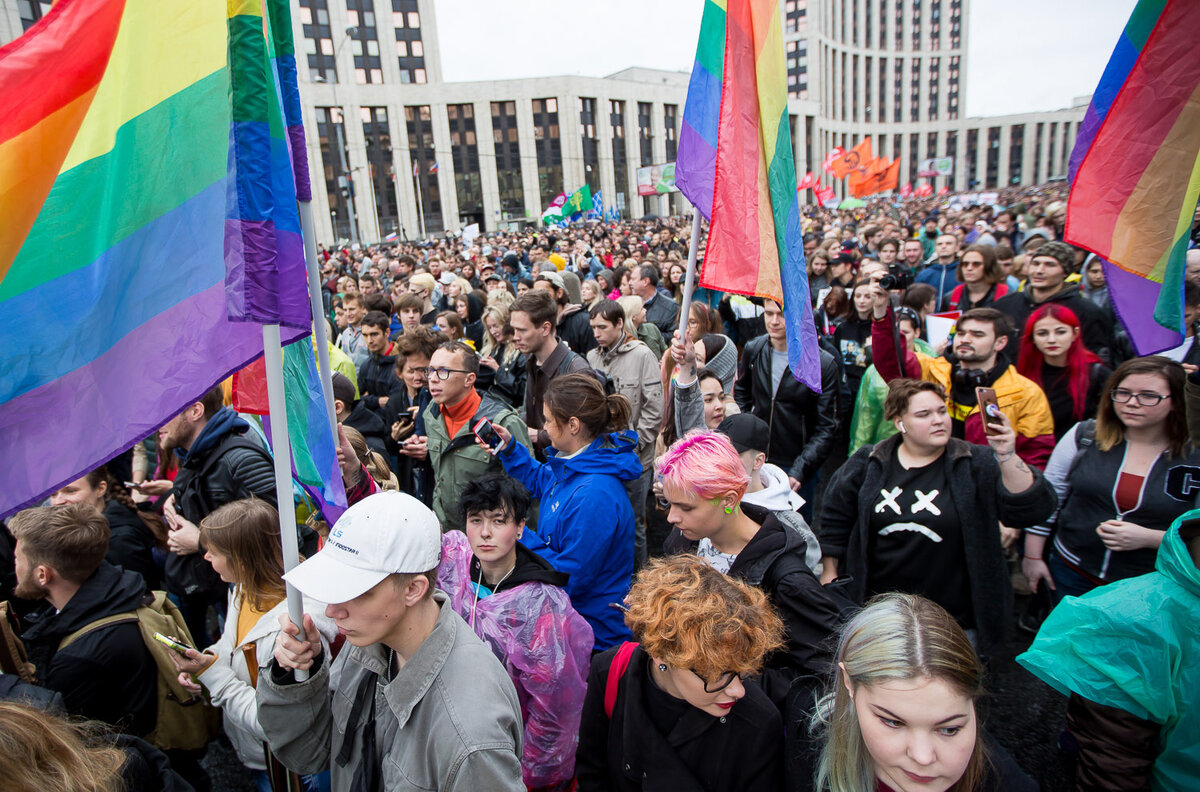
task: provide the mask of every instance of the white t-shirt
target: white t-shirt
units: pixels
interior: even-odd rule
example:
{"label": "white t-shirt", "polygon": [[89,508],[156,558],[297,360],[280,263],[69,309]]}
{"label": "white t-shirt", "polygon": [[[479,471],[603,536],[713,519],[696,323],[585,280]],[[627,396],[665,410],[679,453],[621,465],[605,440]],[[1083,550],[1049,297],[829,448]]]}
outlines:
{"label": "white t-shirt", "polygon": [[737,555],[723,553],[716,548],[707,537],[700,539],[697,551],[697,556],[722,574],[727,574],[736,559]]}

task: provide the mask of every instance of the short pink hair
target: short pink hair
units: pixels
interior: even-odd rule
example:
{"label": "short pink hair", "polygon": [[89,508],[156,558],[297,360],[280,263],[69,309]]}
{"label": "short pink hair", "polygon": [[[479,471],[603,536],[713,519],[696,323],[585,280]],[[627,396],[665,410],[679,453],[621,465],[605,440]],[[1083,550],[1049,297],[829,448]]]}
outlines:
{"label": "short pink hair", "polygon": [[705,500],[718,500],[732,493],[740,500],[748,487],[749,479],[741,459],[726,435],[708,431],[693,431],[674,443],[656,462],[656,472],[663,477],[663,485],[693,493],[699,498]]}

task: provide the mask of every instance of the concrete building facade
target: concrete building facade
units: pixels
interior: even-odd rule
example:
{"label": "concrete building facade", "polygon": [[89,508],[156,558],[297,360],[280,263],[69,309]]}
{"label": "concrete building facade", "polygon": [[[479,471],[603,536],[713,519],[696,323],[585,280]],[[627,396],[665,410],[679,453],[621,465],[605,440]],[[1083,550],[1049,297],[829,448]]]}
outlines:
{"label": "concrete building facade", "polygon": [[[681,197],[638,197],[636,168],[674,161],[690,74],[633,67],[603,78],[573,76],[473,82],[443,81],[434,0],[291,0],[318,239],[376,241],[394,233],[406,238],[457,230],[476,222],[483,231],[538,218],[550,199],[585,185],[628,218],[682,210]],[[948,156],[953,162],[952,176],[928,180],[935,187],[961,191],[1040,182],[1062,175],[1089,98],[1080,99],[1064,110],[985,118],[964,118],[969,0],[781,0],[794,158],[799,174],[817,170],[832,146],[851,147],[869,135],[876,155],[901,158],[901,182],[917,186],[920,160]],[[50,7],[48,0],[0,0],[0,40],[8,41],[36,22]]]}

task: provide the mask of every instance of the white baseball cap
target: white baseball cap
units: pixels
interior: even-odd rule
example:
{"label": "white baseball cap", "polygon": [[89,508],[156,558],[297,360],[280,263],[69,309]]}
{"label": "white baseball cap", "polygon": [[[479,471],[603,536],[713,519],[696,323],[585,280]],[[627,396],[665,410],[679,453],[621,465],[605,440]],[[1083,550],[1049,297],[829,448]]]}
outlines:
{"label": "white baseball cap", "polygon": [[335,523],[323,547],[319,552],[284,575],[284,579],[310,598],[329,604],[339,604],[357,598],[393,573],[420,573],[437,568],[440,559],[441,527],[434,513],[420,501],[405,493],[388,491],[374,494],[351,506]]}

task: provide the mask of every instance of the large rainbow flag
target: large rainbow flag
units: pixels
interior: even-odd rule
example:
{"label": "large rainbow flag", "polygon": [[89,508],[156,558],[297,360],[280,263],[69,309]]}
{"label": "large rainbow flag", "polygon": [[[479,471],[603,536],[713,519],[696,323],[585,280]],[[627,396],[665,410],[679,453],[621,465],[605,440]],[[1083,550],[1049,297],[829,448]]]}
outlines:
{"label": "large rainbow flag", "polygon": [[[23,36],[0,49],[0,208],[6,219],[0,230],[0,441],[7,459],[0,473],[0,516],[29,504],[145,437],[223,378],[263,353],[261,323],[279,323],[286,343],[307,335],[311,322],[296,199],[298,185],[292,168],[292,144],[299,119],[295,98],[295,67],[287,85],[287,50],[269,37],[271,14],[287,11],[286,0],[233,0],[223,3],[169,0],[61,0]],[[275,28],[290,41],[290,21]]]}
{"label": "large rainbow flag", "polygon": [[711,220],[716,155],[718,139],[718,121],[722,91],[726,30],[726,0],[705,0],[694,66],[689,83],[676,157],[676,186],[705,219]]}
{"label": "large rainbow flag", "polygon": [[[809,296],[787,104],[786,77],[779,3],[775,0],[728,0],[724,24],[723,78],[717,115],[718,141],[715,154],[711,222],[700,284],[711,289],[760,297],[782,303],[787,325],[789,363],[795,377],[817,391],[821,391],[820,354]],[[691,89],[683,117],[709,118],[714,112],[710,105],[693,109]],[[707,2],[704,18],[716,29],[717,22],[708,18],[716,4]],[[698,102],[712,102],[712,93],[698,94]],[[702,22],[701,47],[708,41]]]}
{"label": "large rainbow flag", "polygon": [[1200,5],[1192,0],[1140,0],[1126,25],[1094,93],[1070,158],[1070,181],[1065,240],[1095,253],[1105,260],[1112,302],[1139,354],[1148,354],[1179,344],[1182,335],[1185,258],[1193,215],[1200,193],[1200,51],[1194,36],[1200,28]]}

